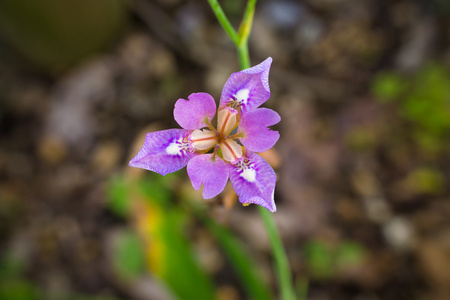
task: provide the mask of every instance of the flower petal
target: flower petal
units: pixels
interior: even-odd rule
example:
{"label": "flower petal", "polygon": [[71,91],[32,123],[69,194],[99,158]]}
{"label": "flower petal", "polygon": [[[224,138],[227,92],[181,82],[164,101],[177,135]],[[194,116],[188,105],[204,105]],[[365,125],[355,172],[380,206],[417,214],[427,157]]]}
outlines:
{"label": "flower petal", "polygon": [[199,129],[206,126],[205,119],[207,119],[209,123],[215,115],[216,105],[213,97],[206,93],[193,93],[187,98],[190,100],[180,99],[176,102],[174,109],[174,117],[178,124],[183,128],[188,130],[192,130]]}
{"label": "flower petal", "polygon": [[222,92],[219,107],[222,109],[227,106],[238,108],[244,113],[255,109],[270,98],[270,90],[268,80],[269,72],[272,61],[271,56],[261,63],[251,68],[240,71],[231,75],[225,84]]}
{"label": "flower petal", "polygon": [[238,132],[236,133],[244,133],[244,137],[240,138],[240,141],[248,150],[256,152],[263,152],[274,146],[280,136],[279,132],[270,130],[268,127],[276,124],[282,119],[277,112],[267,108],[259,108],[243,115],[239,125]]}
{"label": "flower petal", "polygon": [[189,150],[189,143],[188,141],[189,131],[180,129],[171,129],[160,131],[148,133],[145,138],[144,145],[136,156],[130,161],[129,166],[145,169],[156,172],[162,175],[174,172],[184,167],[192,157],[196,155]]}
{"label": "flower petal", "polygon": [[239,160],[236,164],[229,165],[230,173],[230,181],[241,203],[252,203],[260,205],[272,212],[276,212],[276,206],[274,200],[274,192],[276,180],[276,176],[274,171],[272,168],[262,157],[255,153],[248,151],[247,150],[246,159]]}
{"label": "flower petal", "polygon": [[202,182],[204,187],[203,192],[203,198],[209,199],[217,195],[223,191],[228,180],[229,172],[227,164],[217,156],[214,160],[212,154],[205,154],[194,157],[190,160],[187,166],[187,171],[193,186],[198,191],[202,184]]}

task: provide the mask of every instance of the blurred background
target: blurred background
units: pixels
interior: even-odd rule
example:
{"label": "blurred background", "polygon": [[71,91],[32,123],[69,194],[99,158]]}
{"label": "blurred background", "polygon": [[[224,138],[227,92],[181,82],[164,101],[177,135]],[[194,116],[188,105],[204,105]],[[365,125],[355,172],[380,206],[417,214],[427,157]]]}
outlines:
{"label": "blurred background", "polygon": [[[223,85],[231,73],[239,70],[235,49],[216,20],[206,1],[181,0],[0,0],[0,300],[54,300],[277,299],[278,290],[268,238],[255,207],[236,204],[229,189],[215,199],[205,200],[194,190],[184,170],[164,177],[126,166],[142,145],[146,132],[178,127],[171,114],[176,100],[200,91],[212,94],[218,102]],[[264,105],[278,111],[283,120],[275,127],[282,135],[274,150],[264,154],[276,170],[278,178],[275,194],[278,211],[274,216],[286,248],[297,289],[304,299],[407,300],[450,299],[450,31],[450,2],[446,0],[259,0],[249,47],[253,66],[271,55],[274,60],[270,74],[271,99]],[[224,0],[220,2],[233,24],[238,27],[246,1]]]}

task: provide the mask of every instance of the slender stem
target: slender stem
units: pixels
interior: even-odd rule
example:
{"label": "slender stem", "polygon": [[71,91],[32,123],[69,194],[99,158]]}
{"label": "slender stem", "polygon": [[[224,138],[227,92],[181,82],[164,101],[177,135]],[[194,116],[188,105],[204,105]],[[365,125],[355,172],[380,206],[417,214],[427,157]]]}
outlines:
{"label": "slender stem", "polygon": [[240,27],[238,33],[239,40],[239,44],[246,43],[250,34],[253,22],[255,7],[257,0],[249,0],[247,3],[246,9],[244,13],[243,19],[240,25]]}
{"label": "slender stem", "polygon": [[[282,300],[295,300],[296,298],[293,286],[289,264],[287,258],[282,241],[280,237],[271,213],[266,209],[260,206],[259,207],[260,214],[267,231],[269,238],[271,244],[279,281]],[[219,4],[216,0],[208,0],[218,20],[233,42],[236,47],[241,69],[245,69],[250,68],[250,60],[248,48],[248,40],[252,26],[255,7],[257,0],[248,0],[245,12],[238,34],[234,29],[229,22]]]}
{"label": "slender stem", "polygon": [[294,300],[296,299],[292,283],[291,272],[282,241],[280,237],[271,213],[266,209],[260,206],[259,207],[259,211],[267,231],[272,248],[274,258],[277,270],[278,279],[280,286],[281,295],[281,299],[286,300]]}
{"label": "slender stem", "polygon": [[240,64],[241,69],[245,69],[250,68],[250,59],[249,55],[248,46],[247,42],[245,42],[240,45],[236,45],[237,49],[237,52]]}
{"label": "slender stem", "polygon": [[219,22],[223,28],[235,45],[239,44],[239,39],[237,34],[235,30],[231,24],[226,16],[217,0],[208,0],[209,3]]}
{"label": "slender stem", "polygon": [[248,47],[248,40],[252,27],[255,8],[256,2],[258,0],[248,0],[247,4],[243,19],[240,26],[238,34],[239,41],[235,44],[237,48],[238,56],[241,68],[243,69],[250,68],[250,61]]}

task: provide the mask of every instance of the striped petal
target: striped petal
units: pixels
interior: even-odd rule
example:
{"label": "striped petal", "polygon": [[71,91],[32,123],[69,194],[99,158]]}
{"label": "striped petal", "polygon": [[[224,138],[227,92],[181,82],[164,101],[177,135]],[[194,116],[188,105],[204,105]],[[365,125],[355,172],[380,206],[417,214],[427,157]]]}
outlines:
{"label": "striped petal", "polygon": [[189,134],[189,130],[175,129],[170,129],[161,131],[153,132],[148,133],[145,138],[144,144],[137,155],[129,162],[129,166],[145,169],[164,175],[174,172],[186,166],[189,160],[197,154],[190,151],[188,138]]}
{"label": "striped petal", "polygon": [[221,95],[220,104],[220,109],[229,106],[238,109],[243,113],[250,111],[258,107],[270,98],[270,90],[268,80],[269,72],[272,61],[271,56],[258,65],[251,68],[240,71],[231,75],[225,84]]}
{"label": "striped petal", "polygon": [[239,201],[244,204],[248,204],[252,203],[260,205],[272,212],[276,212],[276,206],[274,200],[274,192],[276,180],[276,176],[274,171],[272,168],[262,157],[255,153],[248,151],[247,150],[246,157],[239,160],[234,164],[229,164],[230,174],[230,180],[234,190],[239,197]]}
{"label": "striped petal", "polygon": [[263,152],[273,147],[278,140],[280,136],[279,132],[271,130],[267,127],[277,124],[281,119],[278,113],[268,108],[259,108],[243,115],[238,129],[238,133],[243,133],[243,137],[239,140],[248,150],[256,152]]}
{"label": "striped petal", "polygon": [[180,99],[176,102],[174,109],[174,117],[178,124],[183,128],[189,130],[193,130],[208,126],[205,121],[210,122],[215,115],[216,109],[216,105],[213,97],[206,93],[193,93],[187,98],[190,100]]}
{"label": "striped petal", "polygon": [[227,164],[217,156],[214,160],[212,154],[205,154],[194,157],[190,160],[187,166],[187,171],[193,186],[198,191],[203,183],[203,198],[209,199],[217,195],[223,191],[228,180],[229,172]]}

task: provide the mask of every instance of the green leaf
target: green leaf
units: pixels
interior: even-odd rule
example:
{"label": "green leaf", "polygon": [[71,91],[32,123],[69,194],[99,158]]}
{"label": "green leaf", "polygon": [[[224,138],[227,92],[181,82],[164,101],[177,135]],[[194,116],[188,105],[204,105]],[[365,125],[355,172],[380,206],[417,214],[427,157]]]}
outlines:
{"label": "green leaf", "polygon": [[113,266],[116,273],[119,277],[125,280],[130,280],[135,278],[141,275],[145,270],[146,263],[144,254],[141,242],[137,234],[130,230],[125,230],[117,234],[117,239],[113,251]]}
{"label": "green leaf", "polygon": [[102,296],[83,295],[71,295],[66,299],[75,300],[120,300],[117,298]]}
{"label": "green leaf", "polygon": [[173,213],[166,218],[161,232],[166,251],[164,256],[165,268],[164,279],[180,299],[193,300],[208,300],[214,298],[214,287],[211,278],[205,274],[195,259],[190,245],[178,225],[180,222],[179,217],[184,218],[184,216]]}
{"label": "green leaf", "polygon": [[25,280],[19,279],[7,279],[0,282],[0,299],[11,300],[35,300],[42,299],[40,290],[32,283]]}
{"label": "green leaf", "polygon": [[414,190],[416,193],[431,194],[439,194],[444,190],[445,186],[445,177],[439,170],[430,168],[418,168],[409,173],[405,180],[405,184],[409,187],[410,190]]}
{"label": "green leaf", "polygon": [[316,240],[312,240],[305,245],[305,249],[308,267],[310,272],[313,277],[321,279],[326,279],[330,278],[334,276],[336,271],[334,263],[335,261],[334,256],[334,252],[332,246],[327,243],[320,241]]}
{"label": "green leaf", "polygon": [[356,266],[361,264],[366,256],[366,252],[363,246],[358,243],[348,241],[350,242],[345,242],[339,245],[336,255],[336,264],[339,269]]}
{"label": "green leaf", "polygon": [[14,249],[8,249],[2,256],[0,262],[0,277],[14,277],[18,278],[21,276],[26,264],[26,257],[23,257],[23,253],[20,251],[14,251]]}
{"label": "green leaf", "polygon": [[257,273],[257,269],[250,255],[246,252],[244,248],[234,237],[229,231],[212,220],[205,217],[203,219],[207,226],[215,236],[225,252],[233,268],[241,280],[243,289],[245,290],[251,299],[260,300],[273,299],[267,286]]}
{"label": "green leaf", "polygon": [[139,183],[139,192],[143,195],[145,200],[160,205],[167,205],[172,206],[171,201],[173,197],[172,191],[167,187],[167,183],[173,182],[173,176],[169,174],[164,177],[157,175],[156,176],[152,174],[142,179]]}
{"label": "green leaf", "polygon": [[404,78],[399,75],[392,73],[380,73],[376,78],[373,84],[372,89],[373,94],[377,97],[379,101],[384,102],[390,102],[400,96],[406,90],[407,86]]}
{"label": "green leaf", "polygon": [[166,282],[171,289],[180,299],[187,300],[205,300],[214,299],[214,287],[212,279],[204,272],[194,257],[190,242],[186,236],[185,230],[189,215],[173,203],[174,197],[173,193],[171,189],[176,184],[177,176],[148,176],[139,183],[139,190],[142,200],[146,201],[149,208],[149,220],[152,225],[152,236],[149,237],[152,242],[150,247],[158,247],[157,257],[151,257],[150,263],[157,263],[158,267],[154,270],[159,277]]}
{"label": "green leaf", "polygon": [[110,210],[119,216],[126,218],[125,217],[129,216],[131,208],[130,197],[129,199],[128,190],[129,186],[122,177],[117,177],[112,179],[109,183],[107,187],[108,202],[107,204]]}

